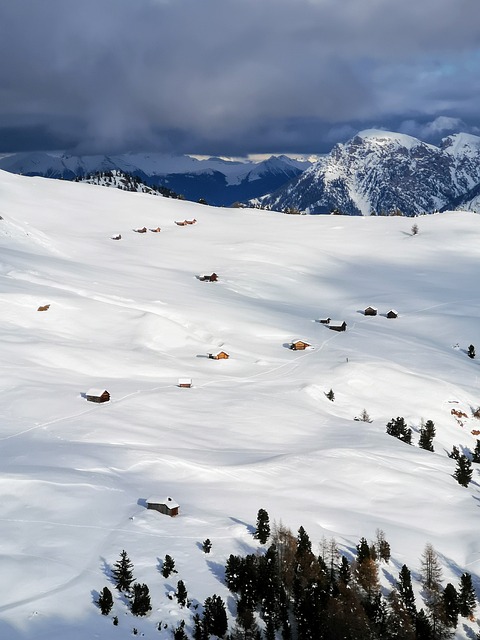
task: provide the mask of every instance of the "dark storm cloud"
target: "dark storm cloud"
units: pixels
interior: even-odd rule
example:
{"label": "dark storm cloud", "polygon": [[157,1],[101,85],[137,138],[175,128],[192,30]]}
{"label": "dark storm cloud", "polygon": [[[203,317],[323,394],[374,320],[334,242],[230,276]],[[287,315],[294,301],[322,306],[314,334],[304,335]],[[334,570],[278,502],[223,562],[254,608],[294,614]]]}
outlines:
{"label": "dark storm cloud", "polygon": [[24,148],[30,131],[33,148],[69,147],[83,153],[149,149],[231,154],[265,151],[322,151],[362,126],[388,126],[430,132],[427,125],[444,116],[478,127],[480,3],[476,0],[268,0],[44,0],[18,0],[1,3],[0,74],[0,152]]}

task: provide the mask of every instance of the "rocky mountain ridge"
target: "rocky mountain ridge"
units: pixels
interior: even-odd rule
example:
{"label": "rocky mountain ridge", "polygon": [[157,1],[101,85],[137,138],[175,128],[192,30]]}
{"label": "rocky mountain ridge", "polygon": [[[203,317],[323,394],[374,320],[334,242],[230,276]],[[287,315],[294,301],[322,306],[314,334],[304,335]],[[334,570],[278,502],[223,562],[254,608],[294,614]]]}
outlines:
{"label": "rocky mountain ridge", "polygon": [[367,130],[361,132],[345,143],[335,145],[331,152],[295,179],[275,192],[260,199],[261,204],[271,209],[280,210],[293,207],[308,213],[327,213],[334,209],[350,215],[386,214],[399,210],[407,216],[452,207],[453,203],[463,204],[462,198],[480,183],[480,137],[462,133],[451,135],[444,139],[438,147],[427,143],[408,135],[378,130]]}

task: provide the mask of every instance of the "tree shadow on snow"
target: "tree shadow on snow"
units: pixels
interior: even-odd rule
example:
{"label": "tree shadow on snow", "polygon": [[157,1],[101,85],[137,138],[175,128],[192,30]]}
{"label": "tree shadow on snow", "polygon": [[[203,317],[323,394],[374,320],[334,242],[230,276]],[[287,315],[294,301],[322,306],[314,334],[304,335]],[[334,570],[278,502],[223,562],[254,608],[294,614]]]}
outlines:
{"label": "tree shadow on snow", "polygon": [[93,589],[90,591],[92,598],[92,605],[93,603],[96,607],[100,594],[97,590]]}
{"label": "tree shadow on snow", "polygon": [[207,565],[212,574],[214,575],[221,584],[225,584],[225,567],[221,563],[215,562],[211,560],[207,560]]}
{"label": "tree shadow on snow", "polygon": [[247,529],[249,533],[253,535],[255,532],[255,527],[250,524],[240,520],[234,517],[230,517],[230,520],[235,523],[238,524],[244,525]]}

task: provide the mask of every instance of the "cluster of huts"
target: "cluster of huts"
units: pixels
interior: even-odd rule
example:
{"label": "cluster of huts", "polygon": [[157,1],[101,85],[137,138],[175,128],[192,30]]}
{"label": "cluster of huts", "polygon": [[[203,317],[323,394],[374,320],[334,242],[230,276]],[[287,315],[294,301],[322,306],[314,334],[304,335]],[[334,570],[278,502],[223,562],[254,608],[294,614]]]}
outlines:
{"label": "cluster of huts", "polygon": [[[374,316],[378,315],[378,309],[374,307],[370,306],[368,306],[364,311],[364,315],[367,316]],[[398,316],[398,312],[394,309],[390,309],[384,316],[390,319],[399,317]]]}

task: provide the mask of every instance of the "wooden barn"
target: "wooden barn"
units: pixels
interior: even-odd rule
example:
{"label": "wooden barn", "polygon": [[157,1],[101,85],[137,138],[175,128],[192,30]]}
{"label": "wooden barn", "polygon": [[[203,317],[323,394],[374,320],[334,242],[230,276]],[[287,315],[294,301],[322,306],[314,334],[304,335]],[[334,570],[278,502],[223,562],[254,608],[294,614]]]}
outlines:
{"label": "wooden barn", "polygon": [[346,331],[347,325],[345,321],[340,321],[330,320],[330,323],[328,324],[328,328],[335,331],[341,332]]}
{"label": "wooden barn", "polygon": [[376,316],[378,312],[377,308],[370,306],[364,310],[364,315],[367,316]]}
{"label": "wooden barn", "polygon": [[97,389],[91,388],[93,389],[88,390],[86,394],[86,399],[91,402],[102,403],[110,401],[110,395],[108,391],[104,389]]}
{"label": "wooden barn", "polygon": [[205,275],[199,276],[199,280],[209,282],[214,282],[218,281],[218,275],[214,272],[210,275]]}
{"label": "wooden barn", "polygon": [[387,318],[396,318],[398,317],[398,313],[396,310],[392,309],[388,311],[386,315]]}
{"label": "wooden barn", "polygon": [[183,388],[191,388],[192,386],[192,379],[190,378],[179,378],[178,383],[178,387]]}
{"label": "wooden barn", "polygon": [[300,340],[294,342],[292,342],[290,346],[290,349],[295,350],[305,350],[306,348],[311,346],[310,344]]}
{"label": "wooden barn", "polygon": [[223,359],[227,359],[229,358],[229,354],[224,351],[222,351],[215,355],[209,353],[208,355],[209,359],[219,360]]}
{"label": "wooden barn", "polygon": [[155,510],[165,515],[173,517],[179,515],[179,504],[177,503],[170,497],[164,498],[152,497],[146,500],[147,505],[147,509]]}

